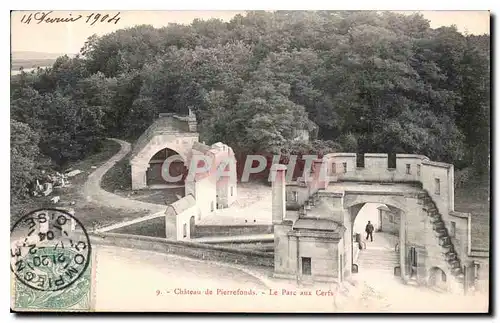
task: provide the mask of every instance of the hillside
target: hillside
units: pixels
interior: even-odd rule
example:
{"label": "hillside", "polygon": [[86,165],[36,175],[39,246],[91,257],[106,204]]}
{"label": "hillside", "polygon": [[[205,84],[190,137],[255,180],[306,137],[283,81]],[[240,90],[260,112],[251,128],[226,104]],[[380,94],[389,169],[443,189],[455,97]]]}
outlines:
{"label": "hillside", "polygon": [[[43,156],[60,169],[97,151],[104,137],[137,138],[153,123],[160,112],[187,114],[190,107],[199,118],[200,139],[209,143],[225,142],[242,158],[250,154],[304,155],[338,151],[421,154],[437,161],[452,163],[458,171],[470,166],[478,174],[488,169],[490,136],[490,36],[463,35],[453,26],[434,29],[422,15],[402,15],[391,12],[321,11],[285,11],[269,12],[255,11],[239,15],[227,22],[216,20],[194,21],[189,25],[171,24],[160,29],[146,24],[119,30],[106,35],[92,37],[82,46],[84,58],[61,58],[61,63],[48,71],[40,70],[20,78],[11,78],[11,155],[25,163],[14,163],[11,170],[12,195],[26,195],[26,187],[39,173],[39,157]],[[13,52],[13,62],[34,65],[49,62],[40,60],[54,59],[60,54]],[[295,141],[297,130],[309,131],[309,142]]]}

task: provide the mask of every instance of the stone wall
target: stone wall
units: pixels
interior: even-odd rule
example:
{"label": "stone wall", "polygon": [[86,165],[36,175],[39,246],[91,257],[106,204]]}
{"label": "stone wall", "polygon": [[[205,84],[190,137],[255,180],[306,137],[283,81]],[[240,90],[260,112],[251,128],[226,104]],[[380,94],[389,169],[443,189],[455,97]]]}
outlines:
{"label": "stone wall", "polygon": [[215,176],[210,176],[199,179],[195,181],[187,181],[185,188],[185,195],[192,194],[194,197],[199,210],[200,211],[196,219],[196,223],[203,218],[211,215],[215,213],[216,207],[216,180]]}
{"label": "stone wall", "polygon": [[196,228],[194,237],[226,236],[247,235],[258,234],[262,234],[273,233],[273,225],[256,225],[250,224],[248,225],[197,225]]}
{"label": "stone wall", "polygon": [[90,234],[91,245],[110,245],[125,248],[131,248],[180,255],[192,258],[214,261],[219,261],[229,263],[242,264],[271,267],[273,266],[273,255],[268,253],[248,250],[239,250],[235,248],[217,246],[187,241],[177,241],[166,239],[133,235],[112,233],[103,233],[99,234]]}
{"label": "stone wall", "polygon": [[489,258],[475,258],[474,261],[475,262],[479,264],[479,269],[477,275],[477,282],[476,286],[478,291],[481,292],[485,293],[489,292],[489,287],[490,277],[489,273],[490,269]]}
{"label": "stone wall", "polygon": [[399,235],[399,233],[401,222],[401,218],[399,214],[395,213],[396,212],[382,210],[381,227],[381,231],[383,232],[390,233],[395,235]]}
{"label": "stone wall", "polygon": [[[298,270],[296,269],[297,263],[295,262],[296,258],[296,243],[290,243],[290,240],[288,236],[288,232],[292,230],[291,223],[285,223],[283,224],[278,224],[274,225],[274,233],[275,237],[274,248],[274,273],[278,275],[291,275],[291,273],[295,273]],[[293,275],[289,278],[296,278]]]}
{"label": "stone wall", "polygon": [[[196,231],[195,220],[199,213],[197,206],[193,206],[176,215],[176,232],[177,240],[188,240],[192,238],[191,233]],[[169,237],[167,234],[167,238]]]}
{"label": "stone wall", "polygon": [[450,193],[453,191],[453,178],[436,169],[442,168],[449,169],[450,174],[453,175],[453,166],[449,164],[433,162],[426,157],[421,155],[401,154],[396,154],[396,168],[389,168],[389,154],[371,153],[364,154],[364,167],[356,167],[356,153],[332,153],[324,156],[323,161],[326,165],[330,181],[364,181],[387,182],[419,182],[432,188],[433,174],[437,173],[441,176],[443,176],[441,184],[442,195],[450,198],[449,204],[453,204]]}
{"label": "stone wall", "polygon": [[310,194],[308,187],[304,184],[298,183],[294,183],[292,184],[286,185],[286,210],[297,210],[309,200]]}
{"label": "stone wall", "polygon": [[463,213],[454,211],[447,215],[442,214],[442,218],[445,223],[452,242],[455,248],[459,255],[460,260],[464,261],[468,260],[471,252],[471,215],[468,213]]}
{"label": "stone wall", "polygon": [[[325,234],[318,236],[318,234],[310,233],[303,235],[292,230],[291,226],[281,225],[275,225],[275,267],[274,276],[280,278],[288,278],[309,281],[309,280],[329,282],[337,281],[339,278],[339,272],[343,270],[347,264],[347,260],[339,261],[340,255],[344,257],[344,249],[342,243],[335,243]],[[305,258],[310,259],[310,274],[303,273],[303,262]]]}

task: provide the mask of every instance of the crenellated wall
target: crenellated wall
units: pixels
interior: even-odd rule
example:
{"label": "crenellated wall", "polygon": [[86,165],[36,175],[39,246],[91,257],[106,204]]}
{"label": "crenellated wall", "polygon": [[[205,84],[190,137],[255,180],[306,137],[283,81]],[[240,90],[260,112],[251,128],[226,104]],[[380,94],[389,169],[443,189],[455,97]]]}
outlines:
{"label": "crenellated wall", "polygon": [[454,210],[454,167],[450,164],[431,161],[427,156],[410,154],[396,154],[396,168],[389,168],[389,155],[380,153],[364,153],[364,167],[356,167],[356,153],[332,153],[324,156],[323,161],[327,170],[325,179],[327,183],[344,181],[377,182],[420,183],[424,189],[435,202],[448,228],[454,227],[456,234],[454,239],[462,255],[466,257],[470,239],[467,235],[470,230],[467,217],[458,215]]}
{"label": "crenellated wall", "polygon": [[323,160],[328,166],[328,174],[330,181],[363,181],[386,182],[422,182],[422,174],[423,164],[430,166],[437,164],[447,165],[453,167],[452,165],[441,163],[430,162],[428,158],[422,155],[400,154],[396,154],[396,168],[389,168],[389,158],[388,154],[378,153],[364,153],[364,167],[357,167],[356,158],[356,153],[332,153],[324,156]]}

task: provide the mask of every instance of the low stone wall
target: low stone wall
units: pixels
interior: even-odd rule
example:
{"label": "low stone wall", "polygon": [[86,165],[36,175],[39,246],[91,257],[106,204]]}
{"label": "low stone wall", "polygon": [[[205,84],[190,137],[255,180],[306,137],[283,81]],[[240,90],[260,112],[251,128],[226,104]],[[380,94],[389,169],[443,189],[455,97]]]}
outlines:
{"label": "low stone wall", "polygon": [[239,264],[245,264],[270,267],[274,267],[274,256],[268,253],[248,250],[241,250],[234,248],[204,244],[188,241],[177,241],[160,238],[112,233],[103,233],[99,234],[89,234],[92,245],[109,245],[126,248],[131,248],[180,255],[193,258]]}
{"label": "low stone wall", "polygon": [[196,229],[192,238],[196,238],[216,236],[229,236],[248,235],[259,234],[274,233],[273,225],[231,225],[227,226],[219,225],[196,225]]}
{"label": "low stone wall", "polygon": [[226,243],[220,242],[214,245],[233,248],[241,250],[250,250],[263,252],[270,253],[272,252],[274,255],[274,241],[272,242],[228,242]]}

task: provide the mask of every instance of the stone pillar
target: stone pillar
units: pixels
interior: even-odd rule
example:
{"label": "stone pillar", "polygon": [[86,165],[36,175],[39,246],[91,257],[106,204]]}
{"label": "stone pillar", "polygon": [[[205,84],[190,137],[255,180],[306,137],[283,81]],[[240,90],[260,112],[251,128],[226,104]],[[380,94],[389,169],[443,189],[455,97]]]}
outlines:
{"label": "stone pillar", "polygon": [[273,224],[281,224],[286,214],[286,183],[285,178],[287,166],[279,164],[276,164],[271,167],[271,171],[275,173],[274,179],[272,183],[272,216]]}
{"label": "stone pillar", "polygon": [[347,274],[349,277],[352,273],[353,255],[353,246],[354,248],[353,239],[352,228],[351,217],[352,219],[351,213],[351,209],[344,209],[344,220],[343,224],[346,229],[345,233],[344,234],[344,249],[347,251],[345,252],[346,260]]}
{"label": "stone pillar", "polygon": [[452,165],[450,165],[450,167],[448,171],[448,185],[449,207],[449,211],[454,211],[454,166]]}
{"label": "stone pillar", "polygon": [[401,277],[404,282],[407,282],[408,280],[406,269],[407,258],[406,253],[406,218],[407,216],[405,212],[400,212],[400,217],[401,219],[400,224],[399,237],[400,263],[400,267]]}
{"label": "stone pillar", "polygon": [[143,189],[147,187],[146,176],[146,169],[145,167],[141,167],[135,164],[131,164],[131,179],[132,189],[135,190]]}
{"label": "stone pillar", "polygon": [[313,181],[313,189],[312,193],[320,189],[326,189],[327,185],[326,177],[327,175],[327,164],[321,159],[317,159],[313,161],[313,168],[312,166],[313,174],[312,173]]}
{"label": "stone pillar", "polygon": [[296,271],[297,259],[296,247],[295,249],[296,242],[293,237],[291,242],[288,234],[292,229],[292,221],[284,221],[283,224],[278,224],[274,225],[274,235],[275,239],[274,244],[274,275],[278,277],[285,275],[295,275]]}

